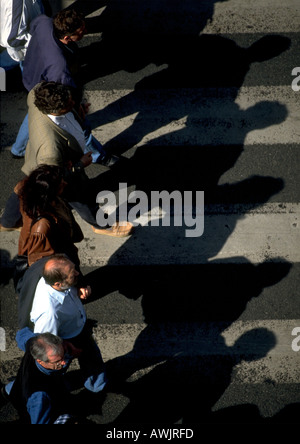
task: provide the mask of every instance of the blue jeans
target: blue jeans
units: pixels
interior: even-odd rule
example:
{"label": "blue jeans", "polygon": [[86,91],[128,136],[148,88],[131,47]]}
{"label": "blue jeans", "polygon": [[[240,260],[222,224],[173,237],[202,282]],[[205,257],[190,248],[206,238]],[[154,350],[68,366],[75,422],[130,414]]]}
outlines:
{"label": "blue jeans", "polygon": [[79,365],[84,377],[84,385],[86,389],[95,392],[99,392],[103,390],[107,383],[107,377],[105,368],[100,349],[92,336],[93,335],[86,323],[82,331],[77,337],[68,339],[75,347],[81,349],[81,353],[78,358]]}
{"label": "blue jeans", "polygon": [[12,145],[11,152],[14,155],[22,157],[25,155],[26,146],[29,138],[28,121],[28,115],[27,113],[22,123],[17,136],[15,143]]}
{"label": "blue jeans", "polygon": [[[92,135],[90,127],[87,122],[84,132],[86,145],[83,153],[92,152],[92,162],[96,163],[102,160],[106,155],[106,153],[101,143]],[[19,130],[16,140],[11,149],[11,153],[16,156],[23,157],[25,154],[26,146],[29,139],[28,118],[28,113],[24,119]]]}
{"label": "blue jeans", "polygon": [[90,151],[92,152],[92,162],[95,163],[99,162],[99,161],[103,160],[106,155],[106,152],[103,147],[101,143],[92,135],[91,130],[89,124],[86,124],[85,130],[84,131],[86,146],[84,153],[86,153]]}
{"label": "blue jeans", "polygon": [[93,338],[91,337],[86,341],[82,352],[78,359],[81,371],[82,371],[85,380],[84,385],[87,390],[97,393],[103,390],[107,383],[107,377],[103,360],[101,354],[100,350]]}

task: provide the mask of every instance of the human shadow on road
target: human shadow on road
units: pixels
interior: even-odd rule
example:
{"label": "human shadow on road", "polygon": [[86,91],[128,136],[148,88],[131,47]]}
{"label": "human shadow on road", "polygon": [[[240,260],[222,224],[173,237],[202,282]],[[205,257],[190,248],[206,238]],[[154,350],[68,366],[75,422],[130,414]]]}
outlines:
{"label": "human shadow on road", "polygon": [[[287,108],[277,101],[263,100],[244,109],[235,101],[251,62],[265,60],[279,54],[289,46],[289,39],[281,36],[270,36],[262,38],[248,48],[242,48],[235,44],[232,40],[217,36],[202,36],[197,38],[207,40],[203,46],[209,55],[209,48],[217,61],[226,54],[228,61],[224,60],[221,77],[217,67],[204,58],[201,68],[196,75],[193,69],[187,70],[184,77],[177,65],[144,79],[137,84],[134,91],[88,116],[93,127],[117,121],[124,117],[137,114],[129,126],[107,142],[106,149],[115,153],[128,153],[125,162],[116,169],[104,172],[95,179],[95,190],[117,191],[120,181],[146,192],[153,190],[204,190],[206,202],[226,201],[230,202],[229,188],[224,186],[222,196],[215,196],[216,186],[224,173],[232,168],[244,150],[245,139],[252,131],[267,128],[281,123],[287,118]],[[173,84],[173,93],[164,87]],[[245,202],[245,197],[240,194],[240,202]],[[181,119],[185,119],[185,123],[180,124]],[[219,186],[218,193],[223,189]]]}
{"label": "human shadow on road", "polygon": [[7,285],[10,279],[12,278],[13,274],[13,268],[8,266],[11,262],[12,258],[11,259],[11,254],[8,250],[2,249],[0,249],[0,289],[2,285],[3,286]]}
{"label": "human shadow on road", "polygon": [[[123,283],[123,291],[128,296],[136,297],[138,289],[142,295],[141,302],[146,326],[137,338],[131,352],[107,362],[108,374],[112,384],[111,391],[119,393],[130,401],[125,409],[121,408],[116,423],[156,423],[160,422],[175,423],[180,419],[185,423],[218,422],[222,420],[230,422],[250,422],[263,420],[249,406],[228,410],[221,417],[221,412],[212,409],[223,394],[230,383],[236,367],[243,360],[261,359],[275,344],[274,334],[266,329],[254,331],[230,347],[225,345],[223,334],[238,319],[244,319],[246,309],[249,304],[255,307],[256,299],[262,297],[262,293],[269,287],[270,298],[276,305],[276,299],[283,296],[276,291],[276,285],[287,276],[291,268],[291,264],[279,258],[277,263],[272,261],[254,265],[242,258],[236,258],[239,264],[225,261],[203,265],[188,265],[147,267],[127,267],[120,269],[112,267],[112,278],[118,276]],[[268,390],[267,382],[262,394],[260,384],[252,386],[245,399],[254,399],[261,403]],[[272,303],[266,303],[263,316],[268,319],[272,317]],[[262,314],[258,303],[256,317],[260,319]]]}
{"label": "human shadow on road", "polygon": [[[129,400],[126,409],[120,401],[120,415],[115,419],[115,423],[175,423],[180,420],[185,423],[218,422],[221,416],[213,408],[231,382],[236,366],[243,361],[261,359],[275,346],[276,341],[273,333],[264,328],[247,332],[245,336],[238,339],[233,346],[226,346],[223,335],[236,320],[247,320],[246,309],[250,303],[257,319],[261,318],[260,304],[255,308],[257,298],[263,297],[262,294],[269,286],[270,300],[276,304],[277,299],[283,296],[276,291],[276,285],[287,277],[292,265],[279,257],[277,261],[268,261],[255,265],[243,258],[235,258],[238,263],[233,263],[229,260],[211,262],[207,264],[192,265],[140,266],[110,267],[108,274],[103,276],[103,284],[113,280],[120,293],[141,303],[145,327],[138,336],[131,351],[106,362],[110,383],[109,392],[115,392]],[[233,410],[234,416],[224,415],[224,421],[235,422],[249,422],[260,419],[254,415],[249,416],[249,409],[242,408],[236,417],[237,410]],[[264,318],[272,318],[272,303],[265,302]],[[90,313],[101,324],[101,316],[92,305]],[[117,322],[118,314],[111,312],[111,323]],[[258,386],[251,386],[249,393],[253,394]],[[261,400],[259,388],[255,399]],[[106,302],[109,307],[111,294]],[[114,312],[119,308],[114,303]]]}
{"label": "human shadow on road", "polygon": [[[233,167],[243,151],[245,139],[249,132],[283,122],[287,116],[287,108],[278,102],[262,101],[243,110],[235,101],[252,63],[269,60],[288,49],[291,40],[282,36],[265,36],[244,49],[230,39],[219,36],[198,34],[213,15],[214,2],[206,2],[201,15],[195,1],[186,4],[195,8],[190,32],[141,34],[138,49],[135,42],[136,34],[123,32],[127,18],[108,7],[106,13],[95,19],[93,24],[102,23],[103,41],[90,45],[87,38],[81,51],[87,60],[84,83],[121,70],[134,73],[152,63],[161,67],[160,71],[136,82],[134,91],[88,116],[94,128],[134,115],[132,124],[109,141],[104,148],[120,154],[135,148],[123,170],[102,174],[99,189],[114,190],[119,178],[149,194],[153,190],[205,190],[205,204],[240,204],[252,210],[267,202],[283,189],[285,183],[279,178],[255,175],[241,179],[233,174],[234,182],[219,184],[221,176]],[[133,301],[140,301],[146,327],[137,338],[132,351],[107,363],[110,376],[117,390],[129,398],[129,406],[117,417],[116,422],[175,422],[181,419],[185,422],[209,422],[212,418],[212,408],[229,385],[234,367],[244,359],[261,359],[275,344],[273,334],[265,329],[247,333],[231,347],[226,345],[222,334],[234,321],[245,316],[246,308],[269,286],[274,286],[287,276],[292,265],[282,258],[269,262],[267,258],[258,265],[251,264],[245,257],[216,262],[212,260],[220,251],[242,217],[242,212],[236,211],[232,216],[230,225],[211,226],[209,213],[205,215],[205,229],[202,238],[186,239],[182,227],[175,228],[138,227],[135,234],[112,256],[107,267],[102,267],[87,275],[95,296],[108,304],[111,293],[117,291]],[[86,307],[99,323],[104,319],[91,300]],[[154,132],[184,118],[187,123],[161,133]],[[180,247],[193,253],[185,265],[180,263]],[[140,18],[139,27],[145,25],[145,9],[133,12]],[[111,324],[121,321],[118,313],[111,313]],[[244,356],[241,350],[243,339],[248,344]],[[187,22],[183,19],[181,31],[187,31]],[[165,22],[169,32],[174,23]],[[141,265],[151,259],[151,267]],[[257,341],[251,344],[252,333]],[[207,348],[200,354],[204,342]],[[101,65],[94,55],[99,54]]]}
{"label": "human shadow on road", "polygon": [[[125,383],[122,392],[131,401],[128,405],[114,421],[117,424],[136,422],[143,424],[160,423],[175,424],[179,422],[184,425],[214,422],[213,415],[213,408],[230,384],[236,366],[245,361],[249,362],[262,359],[271,351],[276,344],[276,339],[274,333],[265,328],[254,328],[242,334],[232,346],[227,346],[221,334],[222,330],[222,324],[217,324],[221,331],[213,331],[213,327],[209,324],[203,327],[199,326],[198,335],[196,330],[187,335],[185,329],[181,332],[177,325],[175,337],[151,336],[151,343],[156,341],[164,346],[167,341],[176,341],[178,346],[177,353],[150,369],[146,375],[130,379]],[[227,422],[251,422],[253,416],[249,417],[249,411],[245,417],[245,412],[239,410],[238,415],[229,417]],[[140,353],[145,353],[144,347],[148,345],[146,340],[142,345]]]}
{"label": "human shadow on road", "polygon": [[[83,63],[85,63],[83,78],[83,83],[123,70],[132,73],[136,72],[151,64],[161,65],[167,63],[170,56],[175,54],[178,40],[184,39],[187,34],[197,36],[214,15],[215,4],[227,0],[211,0],[203,2],[196,0],[164,2],[150,2],[146,0],[131,0],[129,4],[125,2],[103,2],[104,9],[97,15],[86,17],[87,29],[89,34],[100,33],[99,41],[91,41],[88,36],[81,42]],[[88,15],[91,11],[86,2],[77,2],[69,6]],[[102,4],[98,4],[99,9]],[[86,6],[89,10],[85,11]]]}
{"label": "human shadow on road", "polygon": [[[287,37],[274,35],[263,37],[247,48],[240,47],[232,40],[224,37],[211,35],[200,36],[187,38],[186,46],[181,42],[182,50],[168,63],[168,67],[137,82],[134,90],[88,116],[93,128],[116,122],[120,119],[131,116],[129,126],[106,142],[105,148],[120,154],[141,143],[147,144],[148,140],[155,139],[155,132],[161,130],[164,134],[174,130],[162,130],[172,124],[188,117],[189,134],[184,138],[177,138],[177,145],[215,144],[220,143],[221,129],[224,134],[228,130],[225,140],[233,141],[229,137],[235,131],[240,139],[243,132],[249,132],[252,128],[250,119],[255,111],[255,107],[242,111],[235,102],[237,96],[252,63],[264,61],[279,55],[289,47],[290,41]],[[259,116],[262,120],[258,128],[263,128],[264,119],[274,119],[274,125],[282,119],[282,111],[277,103],[273,104],[278,106],[270,116],[267,102],[262,102],[261,106],[257,104]],[[218,133],[212,137],[205,137],[210,127]],[[200,137],[201,129],[205,130],[203,141]]]}

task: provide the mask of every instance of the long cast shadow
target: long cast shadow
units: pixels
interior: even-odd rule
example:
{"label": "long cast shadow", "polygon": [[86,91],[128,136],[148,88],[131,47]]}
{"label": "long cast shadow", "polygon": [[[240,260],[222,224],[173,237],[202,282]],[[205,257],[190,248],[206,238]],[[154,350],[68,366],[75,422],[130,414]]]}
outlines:
{"label": "long cast shadow", "polygon": [[146,326],[136,340],[131,352],[106,362],[111,386],[110,391],[120,393],[131,401],[115,420],[115,423],[175,423],[180,420],[184,423],[219,422],[244,422],[263,421],[254,406],[243,407],[239,410],[235,409],[217,412],[212,409],[230,384],[235,366],[243,361],[261,359],[276,345],[276,340],[272,332],[264,328],[250,330],[238,339],[232,347],[226,345],[222,334],[231,324],[242,316],[250,302],[259,297],[265,288],[274,286],[287,276],[291,268],[291,264],[278,257],[278,262],[265,262],[255,266],[243,258],[238,259],[244,263],[234,264],[226,261],[201,265],[186,265],[139,267],[129,266],[120,268],[110,267],[107,275],[101,276],[103,284],[113,278],[120,292],[129,298],[141,298],[144,319]]}
{"label": "long cast shadow", "polygon": [[[90,45],[87,39],[81,50],[86,63],[83,78],[83,84],[121,70],[134,73],[151,63],[164,68],[136,83],[135,91],[89,116],[94,128],[138,112],[131,126],[107,143],[106,148],[121,153],[139,144],[145,136],[187,115],[186,127],[178,132],[157,137],[138,149],[122,171],[102,175],[97,184],[116,186],[119,176],[149,194],[153,190],[204,190],[207,203],[248,204],[252,209],[267,201],[282,189],[284,183],[278,178],[254,176],[234,184],[218,185],[220,178],[224,172],[233,167],[243,150],[245,138],[249,131],[282,122],[288,116],[285,107],[276,102],[262,102],[244,111],[234,102],[252,63],[264,61],[279,55],[289,47],[290,40],[281,36],[266,36],[247,48],[241,48],[232,40],[219,36],[197,35],[213,15],[215,2],[205,2],[205,7],[194,0],[185,4],[185,11],[194,11],[187,36],[187,23],[183,19],[179,34],[172,32],[176,23],[171,17],[165,24],[168,32],[149,34],[150,29],[157,31],[161,14],[155,22],[148,21],[144,2],[135,2],[133,27],[131,33],[126,26],[126,14],[133,13],[112,2],[102,14],[89,22],[90,30],[102,31],[102,40]],[[237,214],[231,227],[216,238],[207,225],[203,239],[196,239],[203,265],[141,267],[116,265],[120,256],[126,257],[126,249],[137,248],[137,254],[151,254],[156,247],[149,239],[147,228],[140,228],[138,242],[130,239],[111,259],[110,266],[96,270],[88,275],[97,298],[116,290],[133,300],[142,296],[142,306],[146,327],[137,339],[133,351],[108,363],[110,375],[116,379],[119,390],[130,398],[130,403],[115,422],[177,421],[182,418],[184,422],[214,421],[211,409],[229,384],[233,368],[240,362],[244,339],[249,346],[252,333],[257,341],[256,346],[246,350],[251,359],[260,359],[275,345],[274,336],[266,330],[254,331],[243,337],[231,348],[225,345],[221,333],[243,313],[249,301],[260,295],[264,287],[275,284],[288,275],[291,264],[279,258],[278,263],[249,264],[245,258],[240,258],[241,265],[208,262],[223,246],[241,216]],[[188,348],[193,358],[185,356],[184,339],[191,339],[180,323],[185,323],[212,346],[212,354],[199,357],[197,344]],[[205,88],[227,88],[226,106],[220,110],[209,97],[205,99]],[[198,90],[191,101],[179,93],[174,102],[167,92],[171,88],[182,91],[186,88]],[[132,382],[126,382],[134,373],[157,364],[146,376]],[[213,340],[205,329],[212,321],[217,328]],[[206,129],[216,121],[223,122],[224,132],[214,126],[210,132]],[[136,31],[143,26],[148,31],[141,33],[138,48],[136,44]],[[100,55],[101,63],[94,58],[95,53]],[[202,402],[196,412],[193,404]],[[183,243],[182,232],[176,240]],[[164,363],[164,353],[166,349],[169,354]],[[150,12],[155,15],[156,9],[153,5]],[[159,88],[159,96],[151,93]],[[208,110],[211,118],[204,115]]]}

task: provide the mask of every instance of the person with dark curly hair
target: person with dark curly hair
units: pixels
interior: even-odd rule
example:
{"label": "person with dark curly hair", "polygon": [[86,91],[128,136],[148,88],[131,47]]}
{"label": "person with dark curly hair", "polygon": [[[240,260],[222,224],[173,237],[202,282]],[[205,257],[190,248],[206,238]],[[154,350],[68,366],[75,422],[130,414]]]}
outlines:
{"label": "person with dark curly hair", "polygon": [[[61,10],[52,18],[42,14],[32,21],[30,27],[31,38],[26,52],[26,56],[23,63],[23,70],[22,77],[23,83],[28,92],[43,80],[58,82],[73,88],[73,93],[79,106],[82,94],[82,90],[79,79],[80,64],[79,57],[79,50],[76,42],[82,39],[86,31],[85,26],[85,21],[83,15],[73,10]],[[19,158],[24,156],[29,136],[28,129],[28,113],[24,119],[19,130],[16,140],[11,149],[11,153],[14,158]]]}
{"label": "person with dark curly hair", "polygon": [[42,82],[34,88],[34,103],[37,108],[42,112],[47,115],[52,114],[58,115],[62,114],[64,110],[68,110],[73,108],[74,102],[70,88],[58,83],[54,82]]}
{"label": "person with dark curly hair", "polygon": [[[47,115],[55,124],[75,137],[79,142],[83,152],[91,154],[91,162],[95,163],[99,163],[106,166],[112,166],[120,159],[116,156],[106,154],[101,144],[91,133],[85,114],[88,110],[88,105],[80,108],[78,113],[76,109],[76,102],[71,88],[57,82],[49,82],[43,81],[37,85],[33,90],[34,99],[34,104],[42,113]],[[29,127],[29,132],[31,139],[36,136],[31,134],[33,130]],[[29,93],[28,100],[28,105],[30,109],[30,96],[33,93]],[[30,138],[27,147],[32,144]],[[33,120],[29,118],[29,126]]]}
{"label": "person with dark curly hair", "polygon": [[[52,18],[42,14],[33,21],[30,30],[32,36],[26,54],[23,66],[23,83],[25,87],[29,92],[38,84],[43,81],[60,83],[71,88],[74,105],[79,113],[87,114],[87,106],[81,104],[82,96],[82,87],[80,79],[80,68],[79,51],[77,42],[81,40],[86,32],[84,16],[73,9],[60,11]],[[119,160],[117,156],[109,155],[104,149],[101,143],[92,135],[91,128],[86,118],[84,124],[85,148],[85,152],[92,151],[92,162],[111,167]],[[23,157],[26,151],[29,135],[28,124],[28,113],[24,119],[19,131],[16,141],[11,148],[11,152],[14,158]]]}
{"label": "person with dark curly hair", "polygon": [[[28,94],[29,120],[29,130],[30,136],[25,156],[25,162],[21,171],[27,176],[40,165],[55,165],[63,169],[64,178],[67,184],[64,194],[64,198],[91,227],[94,233],[118,237],[124,237],[130,235],[133,230],[133,225],[128,222],[113,222],[104,217],[106,223],[105,227],[98,225],[97,216],[102,210],[96,202],[96,197],[99,190],[95,189],[93,180],[89,178],[85,171],[92,161],[92,152],[84,152],[85,143],[82,120],[73,107],[74,101],[71,92],[67,86],[54,82],[41,82]],[[17,193],[12,193],[6,204],[4,212],[1,218],[0,231],[11,231],[19,228],[21,220]]]}

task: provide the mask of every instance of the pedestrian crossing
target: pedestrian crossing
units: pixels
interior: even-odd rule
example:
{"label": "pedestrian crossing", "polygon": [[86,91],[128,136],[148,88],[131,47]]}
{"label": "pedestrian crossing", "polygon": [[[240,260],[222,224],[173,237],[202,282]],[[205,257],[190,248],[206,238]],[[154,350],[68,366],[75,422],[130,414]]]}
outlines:
{"label": "pedestrian crossing", "polygon": [[[135,189],[149,194],[155,190],[204,191],[204,233],[198,237],[186,238],[184,226],[175,226],[173,213],[168,227],[162,225],[165,215],[161,208],[154,208],[158,223],[151,225],[149,212],[140,214],[135,232],[130,238],[118,239],[95,235],[87,224],[75,215],[84,232],[84,240],[78,245],[81,265],[96,286],[94,298],[86,306],[88,316],[95,321],[94,334],[117,388],[108,393],[101,412],[97,411],[90,417],[98,424],[166,422],[172,423],[235,422],[237,415],[247,421],[282,420],[278,415],[291,406],[300,409],[299,339],[300,318],[298,296],[300,252],[299,205],[299,94],[292,87],[292,70],[299,62],[296,55],[299,41],[300,7],[296,0],[228,1],[182,2],[115,1],[89,8],[89,17],[95,33],[86,36],[82,48],[96,42],[101,62],[97,76],[87,77],[84,96],[91,105],[89,116],[94,135],[107,147],[127,159],[124,170],[115,173],[103,170],[104,186],[116,193],[120,182],[126,183],[128,193]],[[4,98],[2,149],[8,150],[26,111],[25,93],[9,92]],[[2,376],[14,372],[21,355],[14,341],[15,329],[1,313],[6,340],[1,342]],[[2,268],[11,266],[11,260],[17,253],[17,234],[8,232],[1,234],[1,249],[10,253],[1,257]],[[250,61],[245,55],[255,42],[263,43],[256,57]],[[140,37],[144,50],[143,56],[134,46],[129,50],[126,46]],[[201,412],[207,408],[212,414],[193,412],[195,399]],[[99,170],[93,165],[88,173],[94,177]],[[277,44],[277,53],[269,52]]]}

